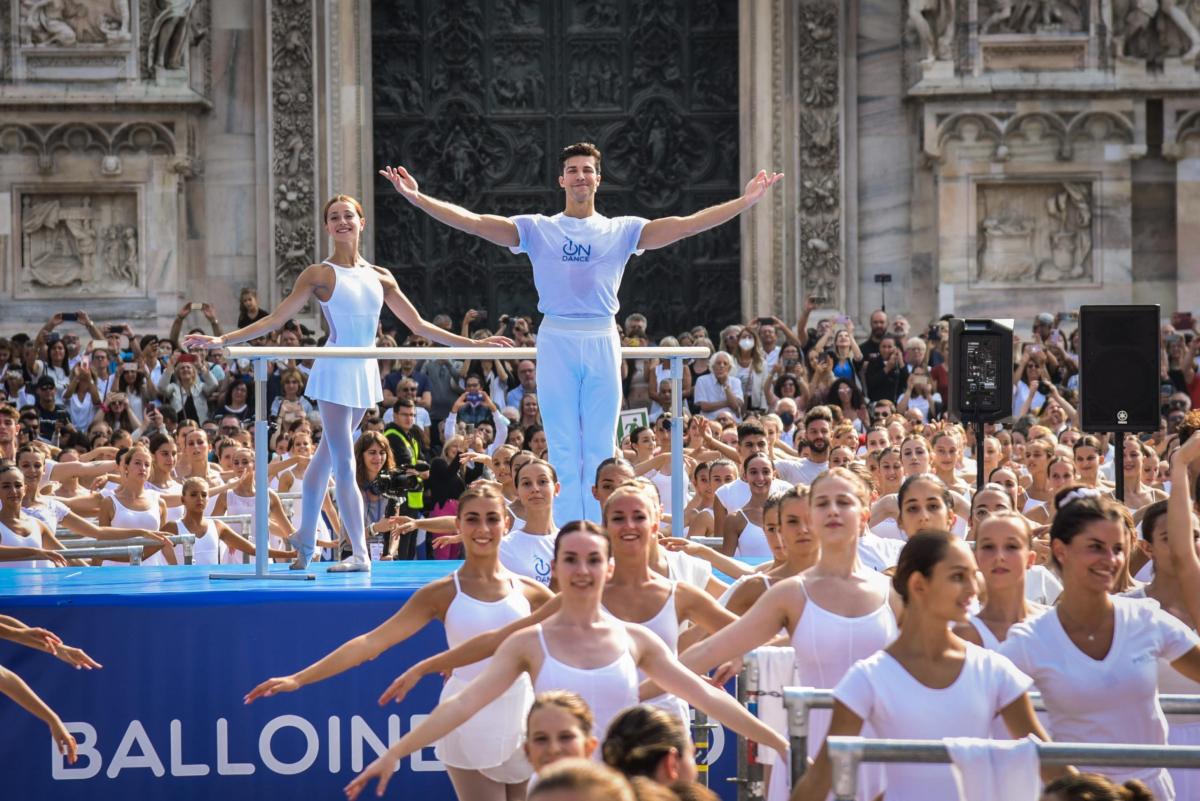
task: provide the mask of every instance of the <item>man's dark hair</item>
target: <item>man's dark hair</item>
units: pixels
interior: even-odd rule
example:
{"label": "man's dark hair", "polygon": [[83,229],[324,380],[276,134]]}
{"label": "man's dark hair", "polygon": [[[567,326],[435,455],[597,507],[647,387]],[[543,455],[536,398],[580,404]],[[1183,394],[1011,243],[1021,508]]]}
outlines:
{"label": "man's dark hair", "polygon": [[766,431],[762,426],[756,423],[741,423],[737,428],[737,439],[739,443],[745,438],[759,436],[766,436]]}
{"label": "man's dark hair", "polygon": [[393,407],[393,411],[397,411],[401,408],[412,408],[415,412],[416,404],[411,398],[400,398],[395,403]]}
{"label": "man's dark hair", "polygon": [[829,407],[819,405],[812,408],[805,414],[804,424],[806,428],[813,422],[819,420],[824,420],[828,422],[832,425],[833,421],[833,415]]}
{"label": "man's dark hair", "polygon": [[568,159],[577,156],[590,156],[594,158],[597,173],[601,173],[601,152],[595,145],[589,142],[581,142],[565,147],[560,154],[560,172]]}

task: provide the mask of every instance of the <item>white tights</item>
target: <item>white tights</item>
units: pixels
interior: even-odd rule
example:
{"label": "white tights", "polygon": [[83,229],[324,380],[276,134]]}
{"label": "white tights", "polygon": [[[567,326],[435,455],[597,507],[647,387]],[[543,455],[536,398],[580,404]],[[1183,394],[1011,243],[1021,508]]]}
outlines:
{"label": "white tights", "polygon": [[503,784],[489,778],[479,771],[446,766],[457,798],[461,801],[524,801],[526,794],[526,782],[515,784]]}
{"label": "white tights", "polygon": [[320,443],[304,475],[302,483],[301,518],[294,540],[301,557],[306,563],[315,551],[316,529],[331,473],[334,481],[338,511],[355,556],[365,561],[368,557],[365,535],[363,501],[356,480],[353,447],[353,433],[367,411],[322,400],[317,400],[323,431]]}

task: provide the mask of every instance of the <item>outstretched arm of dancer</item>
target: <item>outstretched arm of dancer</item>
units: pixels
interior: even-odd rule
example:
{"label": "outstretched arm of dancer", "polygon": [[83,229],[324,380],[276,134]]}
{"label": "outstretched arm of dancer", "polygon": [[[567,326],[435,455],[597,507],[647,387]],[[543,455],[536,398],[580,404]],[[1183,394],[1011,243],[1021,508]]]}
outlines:
{"label": "outstretched arm of dancer", "polygon": [[479,634],[453,648],[425,659],[415,664],[394,680],[381,696],[378,703],[382,706],[391,701],[400,702],[405,696],[424,676],[436,673],[447,673],[456,668],[476,663],[490,656],[514,633],[541,623],[562,606],[558,596],[551,596],[530,615],[501,628]]}
{"label": "outstretched arm of dancer", "polygon": [[461,691],[439,703],[426,719],[407,733],[345,787],[346,798],[356,799],[373,777],[378,779],[377,796],[383,794],[399,760],[437,741],[465,722],[485,706],[498,697],[531,668],[525,655],[526,651],[537,647],[535,640],[525,641],[537,636],[532,632],[524,632],[504,642],[484,671]]}
{"label": "outstretched arm of dancer", "polygon": [[81,649],[67,645],[55,633],[43,628],[29,626],[16,618],[0,615],[0,639],[6,639],[40,651],[46,651],[77,669],[88,669],[99,668],[103,666],[93,659]]}
{"label": "outstretched arm of dancer", "polygon": [[675,216],[652,220],[643,227],[637,249],[655,249],[664,247],[727,222],[756,204],[765,195],[769,188],[783,178],[783,173],[770,173],[761,169],[746,185],[742,196],[683,217]]}
{"label": "outstretched arm of dancer", "polygon": [[678,697],[744,736],[775,749],[787,761],[788,741],[722,690],[711,686],[689,671],[672,656],[665,645],[655,634],[638,625],[630,625],[628,629],[638,649],[638,667],[663,690]]}
{"label": "outstretched arm of dancer", "polygon": [[46,723],[60,753],[66,756],[68,763],[75,764],[77,747],[74,739],[58,716],[18,675],[0,666],[0,693],[7,696],[36,717]]}
{"label": "outstretched arm of dancer", "polygon": [[390,618],[371,631],[351,639],[315,663],[294,674],[267,679],[244,696],[244,703],[248,704],[259,698],[296,690],[304,686],[329,678],[377,657],[390,647],[412,636],[432,620],[442,618],[453,595],[451,578],[445,578],[426,586],[419,590]]}
{"label": "outstretched arm of dancer", "polygon": [[785,580],[772,587],[737,621],[688,649],[678,658],[681,663],[698,673],[704,673],[724,662],[741,656],[773,639],[782,628],[792,631],[805,606],[806,598],[797,580]]}
{"label": "outstretched arm of dancer", "polygon": [[384,301],[386,305],[409,330],[413,333],[447,346],[468,347],[511,347],[513,342],[504,336],[492,336],[479,340],[471,339],[454,334],[430,323],[424,319],[400,289],[394,277],[388,270],[376,267],[376,271],[380,278],[384,291]]}
{"label": "outstretched arm of dancer", "polygon": [[1184,591],[1183,596],[1188,606],[1187,611],[1195,624],[1200,624],[1200,560],[1197,556],[1195,545],[1195,527],[1191,501],[1192,473],[1191,465],[1200,460],[1200,434],[1193,433],[1183,445],[1173,453],[1171,464],[1171,490],[1168,501],[1168,544]]}
{"label": "outstretched arm of dancer", "polygon": [[312,297],[315,288],[324,286],[324,272],[321,265],[310,265],[298,277],[290,294],[268,314],[262,318],[244,327],[221,336],[209,336],[201,334],[190,334],[185,337],[182,344],[186,348],[220,348],[252,340],[276,330],[302,310]]}
{"label": "outstretched arm of dancer", "polygon": [[451,203],[434,199],[420,192],[418,183],[403,166],[395,167],[388,166],[378,172],[391,183],[396,191],[416,207],[435,219],[458,230],[481,238],[494,244],[506,247],[517,247],[520,243],[519,233],[515,224],[507,218],[496,215],[478,214]]}

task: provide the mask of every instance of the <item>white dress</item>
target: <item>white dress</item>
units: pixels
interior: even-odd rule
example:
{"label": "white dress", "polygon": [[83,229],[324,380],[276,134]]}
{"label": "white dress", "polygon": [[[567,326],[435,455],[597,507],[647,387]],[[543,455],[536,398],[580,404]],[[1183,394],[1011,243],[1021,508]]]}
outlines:
{"label": "white dress", "polygon": [[[1096,660],[1083,653],[1067,635],[1061,623],[1057,608],[1013,626],[999,649],[1021,670],[1032,677],[1042,694],[1050,721],[1050,736],[1061,742],[1117,743],[1160,745],[1167,743],[1167,724],[1158,701],[1158,660],[1174,661],[1198,645],[1197,635],[1151,601],[1113,596],[1115,615],[1112,645],[1103,659]],[[1080,771],[1102,772],[1120,784],[1132,778],[1146,782],[1159,801],[1171,801],[1176,798],[1170,778],[1164,769],[1110,768],[1090,768],[1080,765]]]}
{"label": "white dress", "polygon": [[[344,267],[326,261],[335,271],[336,281],[329,300],[320,304],[331,332],[325,346],[356,347],[374,347],[383,299],[383,288],[379,277],[371,266]],[[323,400],[358,409],[368,408],[382,402],[383,394],[377,359],[330,359],[316,358],[308,378],[304,394],[310,399]]]}
{"label": "white dress", "polygon": [[[1032,682],[1006,658],[967,642],[965,659],[958,677],[946,688],[934,689],[922,684],[886,651],[880,651],[854,665],[834,689],[834,697],[873,728],[875,737],[889,739],[941,739],[947,737],[989,738],[995,715],[1028,690]],[[886,801],[925,801],[929,799],[953,799],[958,797],[957,785],[950,765],[886,764]]]}

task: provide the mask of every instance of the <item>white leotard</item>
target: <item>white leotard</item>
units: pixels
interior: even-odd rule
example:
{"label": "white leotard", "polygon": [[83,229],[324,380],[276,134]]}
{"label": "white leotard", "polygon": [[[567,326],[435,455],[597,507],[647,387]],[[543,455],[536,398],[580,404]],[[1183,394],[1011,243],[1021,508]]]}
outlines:
{"label": "white leotard", "polygon": [[1001,642],[986,624],[976,615],[972,615],[969,619],[970,624],[975,628],[981,638],[982,644],[985,649],[995,651],[999,649]]}
{"label": "white leotard", "polygon": [[[580,695],[592,711],[594,719],[593,731],[602,739],[611,721],[623,710],[638,703],[638,673],[628,640],[622,653],[609,664],[596,668],[579,668],[564,663],[551,654],[544,636],[543,626],[537,625],[537,631],[543,654],[543,663],[533,683],[535,694],[554,689],[570,690]],[[629,634],[622,632],[627,639]]]}
{"label": "white leotard", "polygon": [[192,534],[196,536],[193,552],[193,564],[215,565],[225,563],[227,554],[230,550],[221,539],[216,527],[216,521],[210,520],[204,520],[204,530],[198,533],[189,529],[181,518],[176,523],[177,529],[180,534]]}
{"label": "white leotard", "polygon": [[65,504],[51,497],[43,495],[39,497],[39,502],[36,506],[28,507],[23,506],[22,511],[25,515],[35,518],[46,524],[51,531],[56,531],[62,521],[71,511]]}
{"label": "white leotard", "polygon": [[[669,593],[662,607],[653,617],[646,621],[628,621],[638,623],[657,635],[674,655],[678,655],[678,640],[681,629],[676,604],[676,582],[671,582]],[[662,709],[674,715],[686,725],[690,719],[687,704],[675,696],[663,693],[644,702],[650,705]],[[612,612],[602,606],[602,610],[616,618]],[[639,670],[639,679],[644,681],[645,677]]]}
{"label": "white leotard", "polygon": [[[159,531],[161,524],[160,517],[159,494],[152,489],[147,488],[142,491],[150,502],[150,508],[146,510],[139,510],[131,509],[122,504],[116,496],[116,490],[106,496],[113,502],[114,513],[110,525],[114,527],[147,529],[153,531]],[[147,558],[143,559],[142,566],[160,566],[168,564],[160,551]],[[118,562],[107,562],[103,564],[123,564]]]}
{"label": "white leotard", "polygon": [[[31,535],[20,534],[0,522],[0,545],[15,547],[44,548],[43,538],[39,523],[35,518],[33,527],[36,531]],[[53,564],[47,560],[21,560],[19,561],[0,561],[0,568],[18,568],[49,567]]]}
{"label": "white leotard", "polygon": [[[366,263],[351,268],[326,262],[335,272],[335,283],[329,299],[320,304],[330,331],[326,346],[354,347],[373,347],[384,297],[382,282],[375,269]],[[368,408],[382,402],[382,385],[377,361],[373,359],[326,359],[316,358],[309,375],[304,394],[312,400],[323,400],[358,409]]]}
{"label": "white leotard", "polygon": [[762,527],[746,519],[744,528],[739,534],[735,550],[735,557],[762,557],[769,558],[773,556],[764,531]]}
{"label": "white leotard", "polygon": [[[899,633],[898,624],[890,603],[890,578],[880,573],[870,573],[871,580],[877,582],[884,601],[874,612],[858,617],[847,617],[825,610],[810,597],[801,581],[801,589],[805,592],[806,604],[791,638],[796,657],[797,679],[802,686],[834,688],[854,664],[889,645]],[[884,786],[882,764],[862,766],[857,799],[868,801],[875,798]],[[809,757],[815,757],[825,739],[831,719],[831,710],[814,710],[810,712]],[[873,736],[868,727],[864,727],[863,737]]]}
{"label": "white leotard", "polygon": [[[533,699],[532,684],[524,673],[510,688],[437,743],[434,751],[439,760],[451,767],[487,771],[504,765],[506,776],[489,773],[490,778],[507,783],[523,782],[532,771],[524,759],[514,760],[514,755],[522,751],[526,716]],[[481,601],[463,592],[456,570],[452,575],[456,594],[446,611],[444,621],[448,646],[452,648],[481,633],[500,628],[529,615],[531,611],[529,602],[514,580],[509,580],[510,592],[497,601]],[[490,661],[490,657],[476,663],[455,669],[440,695],[443,700],[457,693],[482,673]]]}

